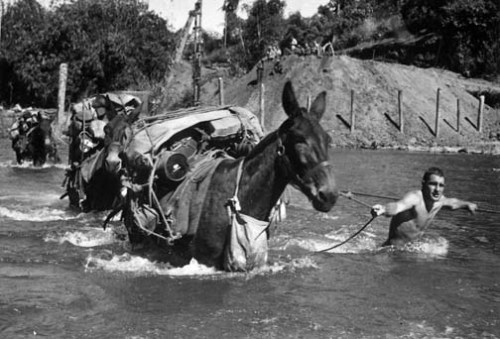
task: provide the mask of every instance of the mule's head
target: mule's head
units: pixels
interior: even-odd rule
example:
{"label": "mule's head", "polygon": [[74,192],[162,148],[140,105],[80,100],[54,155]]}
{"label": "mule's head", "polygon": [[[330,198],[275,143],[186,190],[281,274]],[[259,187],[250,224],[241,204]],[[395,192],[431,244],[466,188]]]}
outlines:
{"label": "mule's head", "polygon": [[139,112],[134,112],[128,115],[122,112],[115,116],[112,120],[108,122],[104,128],[105,137],[104,141],[106,157],[105,158],[105,167],[108,172],[117,173],[122,167],[122,161],[120,156],[124,149],[127,143],[132,137],[132,129],[131,125],[138,117]]}
{"label": "mule's head", "polygon": [[53,150],[53,146],[52,131],[51,123],[52,121],[49,116],[39,111],[36,117],[37,122],[35,126],[31,130],[27,132],[28,140],[27,150],[29,155],[33,160],[33,164],[36,166],[40,166],[44,164],[47,158],[47,154],[51,154]]}
{"label": "mule's head", "polygon": [[313,102],[309,110],[300,107],[297,101],[290,81],[285,84],[282,99],[284,109],[289,118],[280,128],[278,133],[281,144],[278,153],[282,159],[282,163],[294,186],[298,187],[311,201],[314,208],[319,211],[326,212],[332,208],[338,197],[338,193],[333,173],[329,159],[329,145],[331,139],[320,124],[320,120],[325,110],[326,92],[319,94]]}
{"label": "mule's head", "polygon": [[50,151],[52,148],[52,129],[51,124],[52,120],[45,114],[39,111],[38,115],[38,119],[39,123],[38,127],[41,135],[43,138],[43,143],[45,150]]}

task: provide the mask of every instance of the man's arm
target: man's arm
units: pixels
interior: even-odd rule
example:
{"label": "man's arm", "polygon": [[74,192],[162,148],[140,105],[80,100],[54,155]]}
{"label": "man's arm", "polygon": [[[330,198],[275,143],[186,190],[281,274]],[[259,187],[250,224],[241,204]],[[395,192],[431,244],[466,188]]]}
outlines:
{"label": "man's arm", "polygon": [[443,197],[442,204],[443,202],[443,208],[447,208],[452,210],[461,209],[468,209],[471,214],[475,214],[475,212],[477,208],[477,204],[455,198],[449,198]]}
{"label": "man's arm", "polygon": [[378,216],[383,215],[387,217],[393,216],[401,212],[409,209],[415,206],[418,202],[420,198],[419,191],[412,191],[407,193],[403,198],[395,202],[393,202],[383,205],[379,204],[373,205],[371,212],[372,216]]}

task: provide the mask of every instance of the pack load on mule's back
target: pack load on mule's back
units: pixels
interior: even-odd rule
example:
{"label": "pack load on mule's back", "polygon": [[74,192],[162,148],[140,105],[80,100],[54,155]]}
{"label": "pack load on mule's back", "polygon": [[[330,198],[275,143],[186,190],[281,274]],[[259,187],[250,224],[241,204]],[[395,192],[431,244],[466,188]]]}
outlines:
{"label": "pack load on mule's back", "polygon": [[128,162],[135,170],[140,171],[142,165],[151,166],[158,157],[162,159],[162,163],[166,165],[172,157],[178,160],[178,166],[184,167],[183,164],[191,164],[205,151],[214,149],[226,151],[230,155],[236,157],[245,153],[263,137],[263,131],[256,116],[245,108],[233,106],[222,106],[185,109],[145,118],[138,121],[133,125],[133,136],[124,151]]}
{"label": "pack load on mule's back", "polygon": [[42,166],[48,159],[55,163],[60,161],[57,151],[57,146],[52,134],[52,129],[51,125],[55,117],[56,111],[51,109],[36,109],[31,107],[24,109],[17,105],[14,109],[15,120],[9,129],[9,137],[12,143],[12,148],[16,154],[16,159],[18,164],[22,163],[26,160],[32,160],[35,166]]}
{"label": "pack load on mule's back", "polygon": [[292,184],[306,196],[316,210],[327,213],[335,204],[338,194],[328,151],[331,138],[321,125],[320,120],[326,108],[326,91],[319,94],[308,109],[299,106],[291,82],[287,82],[283,88],[282,102],[287,118],[276,130],[261,138],[262,132],[255,116],[246,110],[230,106],[196,108],[167,113],[138,120],[119,114],[106,128],[107,137],[114,146],[108,150],[105,167],[122,174],[120,194],[122,198],[122,205],[109,214],[103,226],[120,211],[133,250],[147,247],[152,250],[159,249],[163,254],[162,258],[175,265],[184,265],[194,258],[201,264],[231,271],[246,271],[265,265],[267,258],[267,241],[270,227],[279,209],[278,203],[287,185]]}
{"label": "pack load on mule's back", "polygon": [[[125,159],[127,178],[125,186],[140,188],[132,200],[125,203],[127,211],[123,213],[126,225],[131,234],[152,231],[161,222],[160,218],[164,216],[168,219],[162,222],[172,229],[167,233],[181,235],[192,234],[196,231],[192,226],[196,221],[199,214],[188,213],[190,205],[199,205],[203,202],[207,179],[221,159],[236,158],[247,155],[265,135],[256,116],[245,108],[234,106],[209,106],[178,110],[140,119],[130,124],[132,138],[124,142],[120,158]],[[120,122],[114,121],[110,124],[119,130]],[[122,139],[119,133],[114,133],[114,139]],[[123,170],[120,166],[110,166],[118,171]]]}
{"label": "pack load on mule's back", "polygon": [[[108,122],[120,112],[127,113],[142,105],[142,101],[137,97],[124,93],[103,93],[85,99],[71,106],[71,117],[65,133],[70,138],[68,158],[69,167],[66,172],[66,176],[63,185],[66,189],[66,193],[62,197],[69,196],[70,205],[86,211],[93,210],[104,210],[112,208],[113,198],[102,198],[102,192],[109,191],[107,186],[102,184],[107,182],[106,178],[100,178],[96,180],[96,173],[102,165],[105,133],[104,128]],[[104,186],[103,191],[89,196],[88,192],[93,190],[90,186]]]}

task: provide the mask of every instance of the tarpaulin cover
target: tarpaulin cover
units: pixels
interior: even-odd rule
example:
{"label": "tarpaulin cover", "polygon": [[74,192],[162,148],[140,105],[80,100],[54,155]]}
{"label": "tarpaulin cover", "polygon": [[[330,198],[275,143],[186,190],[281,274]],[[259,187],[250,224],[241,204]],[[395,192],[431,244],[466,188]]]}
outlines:
{"label": "tarpaulin cover", "polygon": [[[218,137],[233,135],[243,128],[251,131],[260,138],[264,135],[256,117],[249,111],[240,107],[226,107],[226,108],[202,111],[192,111],[188,114],[177,116],[168,117],[168,112],[163,119],[159,117],[157,121],[146,125],[140,122],[135,125],[134,136],[126,149],[126,156],[130,163],[140,163],[145,162],[135,160],[139,157],[157,155],[162,145],[178,133],[202,122],[213,122],[214,135]],[[235,126],[239,126],[239,130],[235,130]]]}
{"label": "tarpaulin cover", "polygon": [[171,196],[167,196],[161,199],[161,204],[163,212],[173,220],[172,226],[172,230],[183,235],[194,235],[197,230],[203,206],[211,179],[214,172],[217,167],[228,156],[218,157],[213,157],[217,155],[212,154],[207,156],[195,165],[186,178],[177,188]]}

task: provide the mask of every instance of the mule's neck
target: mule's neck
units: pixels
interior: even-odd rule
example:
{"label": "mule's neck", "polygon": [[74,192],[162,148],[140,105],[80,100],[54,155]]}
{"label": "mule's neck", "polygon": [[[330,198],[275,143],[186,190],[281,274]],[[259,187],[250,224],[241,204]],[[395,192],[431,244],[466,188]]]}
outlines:
{"label": "mule's neck", "polygon": [[284,190],[289,181],[285,174],[277,162],[279,156],[278,151],[281,144],[278,138],[278,132],[275,131],[262,140],[250,154],[244,159],[242,175],[239,184],[239,191],[238,196],[243,213],[260,220],[267,220],[273,207],[274,207]]}

